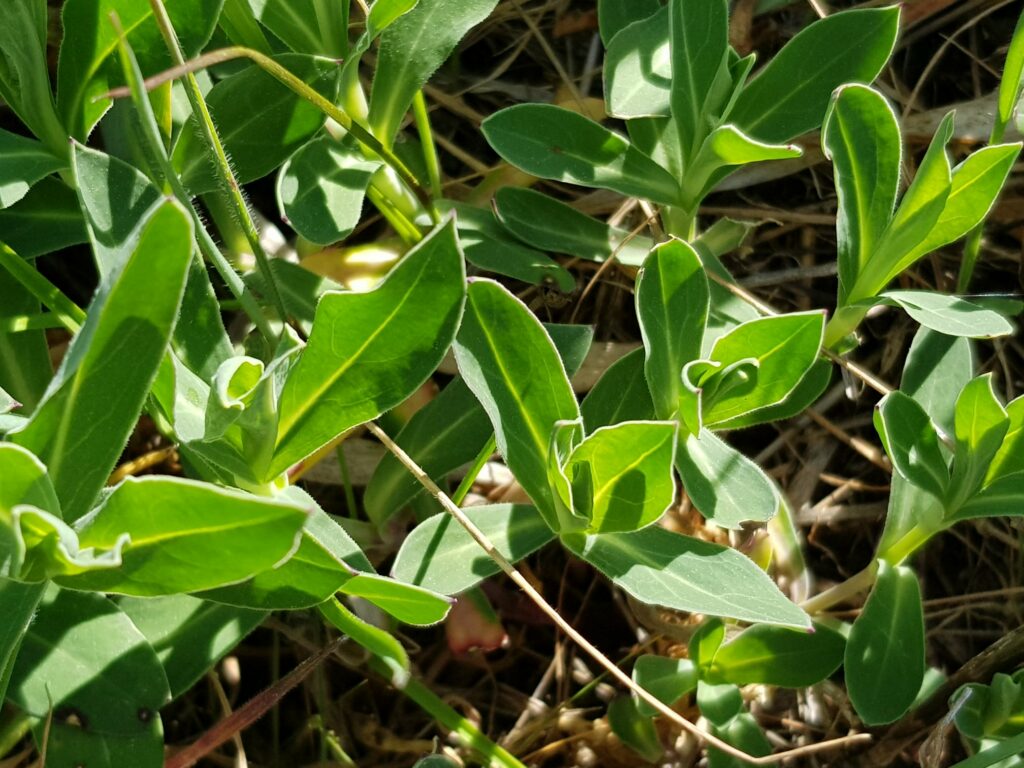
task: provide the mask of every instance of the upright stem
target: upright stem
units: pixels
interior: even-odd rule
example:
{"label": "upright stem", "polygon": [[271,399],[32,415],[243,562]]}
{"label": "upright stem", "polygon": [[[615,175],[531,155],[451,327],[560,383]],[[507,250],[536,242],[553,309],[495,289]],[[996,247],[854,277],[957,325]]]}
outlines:
{"label": "upright stem", "polygon": [[[186,76],[186,93],[192,107],[194,118],[202,132],[206,142],[213,155],[216,167],[224,192],[234,209],[235,214],[262,274],[267,291],[282,322],[287,322],[288,314],[267,255],[262,246],[259,233],[239,184],[232,170],[225,150],[195,76],[189,72]],[[150,0],[157,21],[166,44],[176,65],[181,66],[186,62],[177,36],[162,0]]]}
{"label": "upright stem", "polygon": [[439,161],[434,140],[427,106],[423,91],[419,90],[415,94],[413,102],[413,112],[415,124],[419,135],[422,151],[428,174],[431,192],[435,198],[443,197]]}

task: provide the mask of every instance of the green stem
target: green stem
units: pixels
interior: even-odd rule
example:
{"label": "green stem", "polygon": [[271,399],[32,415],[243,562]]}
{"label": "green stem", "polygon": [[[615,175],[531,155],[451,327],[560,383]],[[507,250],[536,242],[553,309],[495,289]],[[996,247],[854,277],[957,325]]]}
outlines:
{"label": "green stem", "polygon": [[[967,236],[964,249],[964,254],[958,277],[957,289],[958,293],[967,293],[980,251],[981,244],[984,227],[984,222],[980,222]],[[997,108],[997,114],[990,134],[989,147],[1002,141],[1007,125],[1000,119]],[[1018,20],[1018,30],[1024,29]],[[1024,21],[1024,14],[1020,17]]]}
{"label": "green stem", "polygon": [[469,469],[457,488],[451,499],[456,505],[461,506],[463,501],[479,475],[486,463],[496,450],[496,439],[493,434],[486,444],[477,455]]}
{"label": "green stem", "polygon": [[274,339],[277,335],[251,292],[213,241],[171,163],[163,144],[159,130],[136,59],[128,45],[122,28],[116,17],[111,17],[119,36],[119,51],[126,80],[129,84],[127,93],[131,96],[138,113],[143,136],[176,198],[192,215],[197,243],[202,254],[213,266],[244,311],[266,339]]}
{"label": "green stem", "polygon": [[914,554],[918,550],[938,531],[916,524],[894,543],[879,553],[879,557],[896,566],[901,564]]}
{"label": "green stem", "polygon": [[[401,159],[379,141],[371,132],[318,92],[272,59],[254,50],[238,46],[233,46],[204,54],[189,62],[177,66],[145,81],[146,88],[150,88],[192,72],[238,58],[248,58],[277,80],[318,109],[341,126],[366,148],[377,155],[398,174],[402,181],[430,213],[435,224],[440,222],[440,217],[433,209],[430,197],[419,181]],[[118,98],[129,94],[124,88],[115,88],[103,96],[110,98]]]}
{"label": "green stem", "polygon": [[[270,298],[282,322],[287,322],[288,314],[268,257],[262,246],[259,233],[241,189],[232,169],[225,150],[195,76],[189,72],[185,78],[187,95],[193,111],[193,116],[201,131],[207,145],[212,154],[223,191],[230,203],[256,260]],[[185,59],[177,36],[162,0],[149,0],[158,24],[174,63],[179,66],[184,65]]]}
{"label": "green stem", "polygon": [[4,758],[21,743],[31,730],[32,718],[20,710],[12,710],[9,717],[0,727],[0,758]]}
{"label": "green stem", "polygon": [[401,692],[418,705],[439,723],[456,735],[461,742],[487,760],[487,764],[493,768],[525,768],[524,764],[511,754],[488,738],[470,721],[461,715],[417,679],[411,677]]}
{"label": "green stem", "polygon": [[372,182],[367,188],[367,198],[395,230],[404,242],[409,245],[414,245],[424,238],[422,233],[395,202],[392,197],[382,191]]}
{"label": "green stem", "polygon": [[0,241],[0,268],[4,269],[44,306],[48,308],[66,329],[73,333],[77,333],[86,320],[86,313],[67,297],[64,293],[5,244]]}
{"label": "green stem", "polygon": [[877,578],[877,559],[866,568],[847,580],[802,603],[801,607],[809,614],[821,613],[871,588]]}
{"label": "green stem", "polygon": [[358,510],[353,487],[351,480],[347,462],[344,453],[344,442],[339,444],[336,450],[336,456],[338,463],[342,481],[349,517],[354,518],[358,517]]}
{"label": "green stem", "polygon": [[428,109],[423,91],[419,90],[415,94],[413,102],[413,114],[415,123],[420,139],[421,147],[428,174],[431,192],[435,198],[441,198],[443,194],[440,170],[439,160],[433,135]]}

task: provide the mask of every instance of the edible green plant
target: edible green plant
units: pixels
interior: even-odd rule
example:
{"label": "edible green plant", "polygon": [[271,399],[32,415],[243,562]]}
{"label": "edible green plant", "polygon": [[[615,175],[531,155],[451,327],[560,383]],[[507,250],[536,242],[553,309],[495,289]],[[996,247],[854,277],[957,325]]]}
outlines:
{"label": "edible green plant", "polygon": [[[872,82],[889,60],[899,27],[897,8],[852,9],[812,23],[760,69],[729,46],[726,0],[601,0],[607,114],[624,122],[627,136],[570,109],[548,104],[518,104],[487,117],[481,131],[497,155],[529,175],[634,197],[654,212],[632,231],[595,219],[540,191],[512,186],[496,191],[492,210],[445,197],[423,86],[497,0],[378,0],[351,19],[349,2],[265,0],[65,0],[55,91],[47,69],[47,9],[44,0],[9,0],[0,34],[0,96],[25,129],[0,133],[0,626],[0,692],[46,752],[47,765],[164,765],[161,707],[184,693],[272,611],[310,610],[368,652],[368,664],[491,765],[522,765],[422,684],[397,635],[356,615],[357,600],[372,604],[399,623],[427,626],[444,620],[453,600],[503,571],[633,695],[614,700],[607,715],[620,738],[650,760],[660,755],[651,717],[664,716],[708,742],[711,764],[779,761],[739,692],[749,684],[799,688],[822,682],[842,665],[857,714],[871,726],[900,718],[919,696],[926,667],[920,589],[909,559],[932,537],[964,519],[1020,514],[1024,497],[1024,398],[1002,404],[990,374],[975,376],[971,339],[1011,334],[1019,304],[887,288],[904,270],[935,249],[969,236],[961,289],[970,280],[982,226],[1021,148],[1000,142],[1021,89],[1023,35],[1018,24],[1003,80],[992,142],[953,167],[947,153],[954,118],[945,118],[898,205],[903,147],[896,115]],[[729,432],[801,415],[829,385],[834,364],[884,390],[874,423],[895,472],[886,527],[871,567],[799,606],[779,589],[765,566],[737,549],[658,525],[683,492],[710,525],[735,532],[773,520],[793,537],[782,493],[759,465],[727,441]],[[700,204],[726,177],[750,164],[797,158],[799,137],[818,128],[836,178],[839,293],[834,311],[775,312],[738,287],[720,259],[741,244],[752,225],[723,219],[701,229]],[[630,678],[563,620],[513,565],[555,542],[641,603],[704,616],[683,660],[641,655]],[[506,285],[467,269],[571,292],[576,279],[551,253],[638,268],[634,305],[643,345],[609,367],[581,403],[569,382],[592,343],[590,327],[542,323]],[[272,173],[277,210],[306,244],[330,245],[351,236],[368,201],[395,233],[398,259],[371,291],[353,292],[268,253],[242,189]],[[364,425],[389,447],[361,498],[370,525],[330,515],[297,483],[303,472]],[[899,390],[890,391],[846,358],[869,309],[897,305],[920,325]],[[113,472],[142,416],[179,452],[184,476],[124,477]],[[97,290],[82,308],[38,269],[38,258],[81,243],[92,253]],[[530,502],[460,507],[481,466],[497,450]],[[393,413],[436,372],[451,348],[459,375],[406,423]],[[848,629],[821,613],[868,589],[865,608]],[[357,542],[359,537],[397,549],[389,576],[379,573]],[[71,342],[54,371],[45,330],[65,331]],[[670,707],[693,693],[705,723],[694,726]],[[1001,724],[973,728],[963,714],[962,732],[976,741],[1004,735]],[[246,330],[229,336],[222,309],[240,308]],[[466,479],[449,495],[445,478],[468,464]],[[410,508],[419,520],[411,531],[392,532]]]}

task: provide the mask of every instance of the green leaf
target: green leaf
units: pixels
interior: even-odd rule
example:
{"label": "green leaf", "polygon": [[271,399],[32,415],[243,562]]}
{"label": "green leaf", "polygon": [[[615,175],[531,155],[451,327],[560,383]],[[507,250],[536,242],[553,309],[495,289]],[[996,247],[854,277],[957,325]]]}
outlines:
{"label": "green leaf", "polygon": [[469,286],[466,312],[454,346],[455,356],[464,379],[483,406],[493,425],[499,451],[550,527],[558,531],[560,512],[548,478],[548,454],[553,429],[558,421],[574,421],[580,418],[578,405],[554,345],[540,323],[520,301],[498,284],[487,280],[476,280]]}
{"label": "green leaf", "polygon": [[949,522],[986,517],[998,517],[1005,516],[1018,517],[1024,514],[1024,471],[1018,471],[998,477],[956,509],[949,517]]}
{"label": "green leaf", "polygon": [[8,695],[26,714],[45,719],[53,712],[61,723],[73,714],[81,724],[80,730],[86,738],[103,740],[107,737],[139,738],[146,748],[134,753],[119,749],[121,765],[152,766],[154,754],[162,759],[162,733],[159,710],[170,701],[170,691],[162,666],[153,649],[127,616],[103,596],[58,589],[50,586],[40,604],[40,608],[26,635],[14,669]]}
{"label": "green leaf", "polygon": [[321,299],[308,345],[290,373],[279,402],[280,415],[274,459],[265,477],[271,479],[352,427],[377,417],[412,394],[438,366],[457,328],[465,299],[463,262],[453,223],[450,219],[414,248],[375,290],[361,294],[330,292]]}
{"label": "green leaf", "polygon": [[497,0],[420,0],[416,7],[389,27],[382,36],[370,102],[370,125],[375,135],[390,146],[415,95],[427,82],[437,69],[446,61],[469,30],[487,17],[497,4]]}
{"label": "green leaf", "polygon": [[360,619],[351,612],[337,599],[331,599],[319,605],[318,609],[324,618],[350,638],[376,656],[383,664],[390,674],[392,684],[401,689],[404,688],[410,677],[410,663],[407,653],[399,641],[390,633]]}
{"label": "green leaf", "polygon": [[[683,696],[697,688],[698,672],[694,662],[689,659],[670,658],[647,654],[638,657],[633,668],[632,677],[633,681],[646,690],[663,703],[671,707]],[[657,710],[642,700],[637,699],[637,708],[641,714],[651,717],[657,715]]]}
{"label": "green leaf", "polygon": [[671,174],[630,144],[626,139],[591,120],[570,110],[547,104],[521,104],[497,112],[483,121],[482,128],[489,143],[502,158],[526,172],[539,177],[591,187],[606,188],[628,196],[649,199],[658,203],[670,205],[678,202],[679,192],[678,184]]}
{"label": "green leaf", "polygon": [[696,205],[722,180],[739,166],[759,162],[797,158],[802,155],[802,151],[797,145],[765,143],[746,135],[732,124],[714,129],[703,142],[684,181],[684,187],[690,207]]}
{"label": "green leaf", "polygon": [[740,418],[764,408],[781,404],[800,383],[817,360],[824,332],[824,312],[812,311],[763,318],[743,323],[717,340],[709,355],[710,360],[720,364],[724,370],[746,360],[754,361],[749,384],[738,382],[734,385],[723,375],[715,393],[709,393],[705,388],[702,418],[706,425],[728,428],[732,419]]}
{"label": "green leaf", "polygon": [[728,7],[725,0],[707,0],[697,3],[686,0],[671,0],[668,4],[668,25],[670,30],[672,83],[671,94],[671,112],[679,134],[679,143],[685,163],[696,154],[708,131],[711,123],[717,119],[720,106],[712,94],[717,80],[728,71]]}
{"label": "green leaf", "polygon": [[867,725],[880,725],[895,721],[909,710],[921,686],[925,668],[924,624],[920,592],[916,575],[909,568],[891,566],[883,560],[878,562],[878,577],[864,608],[850,631],[845,654],[845,672],[847,689],[856,711]]}
{"label": "green leaf", "polygon": [[283,563],[262,570],[250,579],[240,583],[199,593],[199,597],[234,606],[271,610],[298,610],[321,604],[337,591],[355,575],[361,572],[373,572],[373,568],[362,551],[342,527],[323,511],[308,494],[292,485],[285,491],[285,499],[312,511],[303,526],[297,550]]}
{"label": "green leaf", "polygon": [[946,460],[940,448],[938,434],[926,411],[912,398],[897,390],[885,396],[876,408],[874,419],[875,427],[896,470],[907,480],[939,499],[944,498],[950,479]]}
{"label": "green leaf", "polygon": [[702,429],[698,435],[689,434],[681,443],[676,460],[687,495],[702,515],[720,527],[738,530],[747,521],[765,522],[775,516],[779,505],[779,498],[774,486],[758,465],[707,429]]}
{"label": "green leaf", "polygon": [[[721,727],[712,727],[712,733],[751,756],[762,757],[771,754],[772,747],[757,721],[749,712],[742,711]],[[708,748],[708,768],[740,768],[747,764],[713,747]]]}
{"label": "green leaf", "polygon": [[900,180],[901,136],[897,118],[889,102],[877,91],[867,86],[852,84],[837,89],[829,105],[822,133],[822,145],[828,158],[832,161],[839,203],[837,217],[838,256],[841,303],[855,283],[861,270],[871,257],[892,218]]}
{"label": "green leaf", "polygon": [[973,338],[991,338],[1013,334],[1014,327],[1003,315],[963,298],[925,291],[887,291],[879,297],[886,303],[892,303],[902,308],[919,324],[946,335]]}
{"label": "green leaf", "polygon": [[277,199],[282,218],[302,236],[313,243],[328,245],[348,236],[360,219],[366,189],[372,176],[382,165],[381,161],[367,159],[351,141],[338,142],[328,134],[303,145],[283,166],[277,180]]}
{"label": "green leaf", "polygon": [[443,203],[442,208],[455,210],[460,242],[463,248],[467,261],[480,269],[538,285],[553,286],[565,293],[572,293],[576,288],[576,281],[572,274],[558,263],[546,255],[523,245],[506,231],[496,219],[492,211],[458,203]]}
{"label": "green leaf", "polygon": [[659,0],[598,0],[598,13],[601,39],[607,45],[621,31],[634,22],[641,20],[657,12],[661,6]]}
{"label": "green leaf", "polygon": [[[320,130],[326,120],[323,113],[258,66],[253,65],[217,83],[206,96],[208,107],[239,184],[251,182],[272,172]],[[172,161],[187,189],[193,196],[220,188],[207,147],[194,125],[182,129],[172,154]],[[332,102],[338,94],[339,68],[335,60],[285,53],[274,60]]]}
{"label": "green leaf", "polygon": [[899,12],[897,7],[876,9],[857,9],[833,14],[805,28],[762,68],[741,93],[728,119],[747,134],[767,142],[784,142],[814,129],[820,125],[833,91],[841,85],[852,82],[870,83],[884,67],[893,49],[898,32]]}
{"label": "green leaf", "polygon": [[642,117],[669,117],[672,79],[671,48],[667,6],[643,18],[627,25],[608,42],[604,65],[605,95],[608,114],[623,119]]}
{"label": "green leaf", "polygon": [[658,418],[673,418],[679,407],[682,368],[699,356],[701,341],[708,314],[709,301],[708,282],[698,255],[690,245],[680,240],[673,240],[656,247],[646,261],[637,281],[636,295],[637,313],[646,352],[645,374]]}
{"label": "green leaf", "polygon": [[[901,391],[913,398],[928,413],[931,420],[949,435],[954,431],[954,409],[956,398],[973,375],[974,363],[970,340],[947,336],[922,327],[915,336],[908,354],[901,383]],[[881,557],[888,558],[893,547],[920,522],[930,528],[940,528],[944,508],[936,497],[912,485],[897,472],[892,476],[892,487],[883,533],[878,550]]]}
{"label": "green leaf", "polygon": [[697,665],[698,673],[701,674],[710,667],[725,638],[725,626],[723,621],[717,617],[704,620],[692,634],[688,643],[689,658]]}
{"label": "green leaf", "polygon": [[371,37],[376,37],[402,16],[412,10],[417,4],[419,0],[374,0],[367,21],[367,30]]}
{"label": "green leaf", "polygon": [[42,143],[0,129],[0,209],[7,208],[22,199],[28,192],[30,188],[43,178],[64,167],[64,161],[50,153]]}
{"label": "green leaf", "polygon": [[985,147],[973,153],[951,171],[952,187],[941,213],[924,238],[905,259],[908,265],[919,258],[964,236],[988,216],[1020,152],[1021,147],[1019,143]]}
{"label": "green leaf", "polygon": [[955,417],[955,446],[951,484],[949,490],[947,504],[954,509],[980,489],[995,455],[999,451],[1010,425],[1010,420],[1006,411],[995,395],[992,384],[992,373],[971,380],[962,390],[956,402]]}
{"label": "green leaf", "polygon": [[743,710],[743,700],[741,692],[735,685],[725,684],[715,685],[702,679],[698,682],[697,691],[697,703],[702,715],[715,726],[721,727],[727,724]]}
{"label": "green leaf", "polygon": [[813,405],[827,388],[832,378],[833,370],[833,363],[825,357],[819,357],[798,384],[781,403],[751,412],[743,416],[731,419],[721,428],[736,429],[797,417]]}
{"label": "green leaf", "polygon": [[[299,53],[345,56],[345,41],[334,41],[333,37],[339,33],[331,28],[341,20],[348,20],[342,3],[325,5],[315,0],[247,0],[254,17],[292,50]],[[336,4],[342,15],[339,20],[330,10]],[[342,24],[341,29],[347,28],[347,24]]]}
{"label": "green leaf", "polygon": [[7,0],[4,9],[4,22],[0,27],[0,61],[4,62],[0,70],[0,97],[32,132],[53,152],[62,155],[66,150],[66,133],[57,116],[50,84],[47,56],[48,5],[44,0]]}
{"label": "green leaf", "polygon": [[673,470],[678,427],[675,422],[636,421],[599,428],[574,449],[563,469],[572,486],[572,499],[576,513],[589,519],[588,533],[601,533],[634,531],[656,522],[675,501],[675,485]]}
{"label": "green leaf", "polygon": [[[447,513],[440,513],[419,524],[404,540],[392,569],[393,576],[401,581],[421,586],[441,594],[454,595],[467,591],[489,577],[500,573],[500,568],[471,537],[460,524]],[[516,562],[535,552],[553,539],[554,535],[534,508],[526,505],[499,504],[466,508],[464,512],[510,562]]]}
{"label": "green leaf", "polygon": [[500,221],[511,233],[524,242],[543,251],[560,253],[602,263],[613,256],[623,266],[641,266],[654,244],[649,238],[641,235],[630,237],[629,231],[613,227],[581,212],[565,203],[533,190],[514,187],[504,187],[497,191],[495,198],[496,213]]}
{"label": "green leaf", "polygon": [[77,196],[73,190],[55,178],[48,177],[35,184],[23,198],[12,206],[0,210],[0,239],[25,259],[29,259],[88,241]]}
{"label": "green leaf", "polygon": [[[123,84],[123,72],[117,57],[118,34],[109,16],[115,12],[144,75],[149,76],[169,68],[173,64],[149,3],[144,0],[69,0],[63,5],[62,16],[64,35],[61,45],[57,79],[57,108],[72,137],[85,141],[98,121],[111,106],[111,100],[98,98],[115,86]],[[224,0],[178,0],[168,4],[167,11],[187,59],[197,55],[212,35]]]}
{"label": "green leaf", "polygon": [[875,248],[875,252],[860,271],[846,298],[849,304],[873,297],[893,279],[921,256],[919,245],[927,239],[939,220],[948,202],[952,188],[952,174],[946,147],[953,134],[953,114],[949,113],[942,121],[919,167],[912,183],[902,199],[893,219]]}
{"label": "green leaf", "polygon": [[453,604],[451,600],[430,590],[376,574],[361,573],[354,576],[343,585],[341,591],[348,595],[362,598],[375,605],[402,622],[419,626],[427,626],[435,624],[444,619]]}
{"label": "green leaf", "polygon": [[156,598],[122,598],[117,604],[155,650],[167,677],[172,698],[176,698],[187,691],[223,657],[267,617],[267,611],[241,609],[217,604],[186,595],[174,595]]}
{"label": "green leaf", "polygon": [[624,356],[607,368],[581,404],[581,411],[587,433],[596,432],[599,428],[624,422],[649,420],[654,417],[654,407],[644,375],[645,352],[641,347]]}
{"label": "green leaf", "polygon": [[728,617],[746,621],[809,628],[810,622],[806,614],[786,598],[768,576],[751,561],[737,551],[652,526],[633,533],[617,533],[586,537],[576,534],[563,537],[563,543],[569,550],[595,567],[628,593],[642,602],[681,611]]}
{"label": "green leaf", "polygon": [[80,548],[110,551],[122,546],[120,567],[55,577],[58,583],[77,589],[146,596],[152,596],[199,591],[239,582],[284,561],[294,550],[310,509],[292,504],[193,481],[152,476],[126,479],[89,515],[81,520],[77,529]]}
{"label": "green leaf", "polygon": [[[440,482],[448,474],[473,460],[486,444],[494,431],[486,413],[463,379],[457,378],[426,406],[418,410],[395,437],[396,442],[432,477]],[[379,463],[363,496],[363,504],[370,519],[379,527],[414,499],[424,493],[422,486],[396,457],[389,453]],[[570,375],[579,368],[590,349],[593,332],[589,326],[561,325],[547,325],[547,329]]]}
{"label": "green leaf", "polygon": [[736,685],[761,684],[792,688],[800,688],[812,685],[830,676],[842,663],[845,645],[843,636],[819,624],[811,631],[799,631],[766,625],[756,625],[746,629],[719,649],[705,678],[713,683],[730,683]]}
{"label": "green leaf", "polygon": [[[29,424],[10,438],[29,449],[47,464],[67,521],[74,521],[88,510],[115,464],[138,417],[177,318],[192,252],[192,219],[176,202],[166,201],[140,224],[134,247],[117,279],[91,303],[86,323],[74,340],[55,378]],[[152,285],[162,287],[154,293]]]}
{"label": "green leaf", "polygon": [[1007,404],[1005,409],[1009,420],[1007,431],[999,448],[990,465],[986,478],[986,483],[1011,473],[1024,471],[1024,395]]}
{"label": "green leaf", "polygon": [[0,699],[5,697],[10,676],[24,636],[34,616],[36,607],[46,588],[46,584],[24,584],[0,578],[0,612],[6,618],[0,625]]}
{"label": "green leaf", "polygon": [[639,755],[648,763],[652,763],[660,759],[666,752],[660,741],[652,719],[639,711],[638,702],[629,696],[618,696],[609,704],[607,713],[608,723],[612,732],[620,741]]}
{"label": "green leaf", "polygon": [[1024,13],[1021,14],[1016,24],[1004,66],[998,93],[998,119],[1001,124],[1008,125],[1012,118],[1014,109],[1017,105],[1024,79]]}

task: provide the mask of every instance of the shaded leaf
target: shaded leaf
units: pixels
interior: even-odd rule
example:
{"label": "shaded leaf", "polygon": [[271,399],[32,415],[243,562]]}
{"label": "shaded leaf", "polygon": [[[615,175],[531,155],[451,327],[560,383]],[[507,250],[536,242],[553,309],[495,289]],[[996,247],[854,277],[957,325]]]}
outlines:
{"label": "shaded leaf", "polygon": [[[696,688],[698,680],[698,672],[694,662],[689,659],[683,659],[644,654],[637,658],[632,673],[633,681],[650,693],[663,703],[671,707],[683,696]],[[638,712],[647,716],[654,716],[658,713],[654,708],[642,700],[637,699]]]}
{"label": "shaded leaf", "polygon": [[909,568],[892,566],[880,560],[877,580],[861,613],[853,625],[846,645],[845,660],[846,682],[850,698],[858,714],[868,725],[879,725],[892,722],[902,716],[911,706],[922,684],[925,666],[924,624],[920,592],[916,575]]}
{"label": "shaded leaf", "polygon": [[735,685],[762,684],[793,688],[810,686],[830,676],[842,663],[845,645],[843,636],[821,625],[815,626],[812,631],[802,631],[764,625],[756,625],[746,629],[719,649],[706,676],[709,681],[730,683]]}
{"label": "shaded leaf", "polygon": [[939,499],[944,498],[949,482],[949,472],[946,460],[940,448],[938,435],[928,415],[916,401],[898,390],[886,395],[876,408],[874,420],[876,429],[895,468],[904,478]]}
{"label": "shaded leaf", "polygon": [[64,161],[50,153],[42,143],[0,129],[0,209],[6,208],[22,199],[33,185],[45,177],[63,167]]}
{"label": "shaded leaf", "polygon": [[644,374],[645,352],[641,347],[624,356],[607,368],[581,404],[581,411],[587,433],[592,433],[602,427],[629,421],[648,420],[654,418],[654,407]]}

